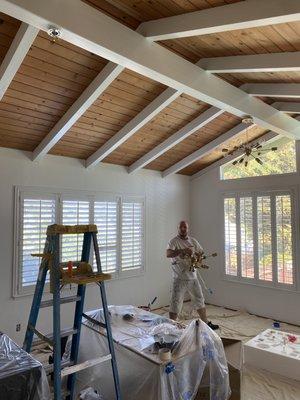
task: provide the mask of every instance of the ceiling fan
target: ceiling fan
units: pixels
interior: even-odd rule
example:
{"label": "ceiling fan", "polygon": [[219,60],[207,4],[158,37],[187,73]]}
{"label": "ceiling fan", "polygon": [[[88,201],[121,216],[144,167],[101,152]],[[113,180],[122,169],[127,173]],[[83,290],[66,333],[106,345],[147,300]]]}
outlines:
{"label": "ceiling fan", "polygon": [[[258,164],[263,165],[263,161],[260,157],[270,151],[276,151],[278,147],[264,148],[263,146],[263,142],[258,141],[253,143],[252,141],[250,144],[248,137],[248,127],[246,130],[246,142],[239,145],[235,145],[232,149],[226,148],[221,149],[224,154],[224,158],[228,156],[233,155],[237,152],[241,153],[232,163],[232,165],[243,165],[247,167],[251,159],[254,159]],[[253,125],[253,117],[246,117],[241,121],[246,124]]]}

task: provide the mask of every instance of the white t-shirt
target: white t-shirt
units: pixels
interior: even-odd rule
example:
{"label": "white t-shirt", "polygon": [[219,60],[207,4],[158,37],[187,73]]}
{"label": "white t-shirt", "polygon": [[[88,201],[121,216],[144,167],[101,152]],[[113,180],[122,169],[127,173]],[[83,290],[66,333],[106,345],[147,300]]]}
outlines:
{"label": "white t-shirt", "polygon": [[[189,280],[197,278],[196,271],[190,271],[191,263],[190,258],[182,258],[178,256],[172,259],[172,266],[174,278],[185,280]],[[190,248],[194,252],[203,252],[203,249],[196,239],[188,236],[186,239],[183,239],[178,235],[169,241],[167,249],[175,250],[182,249]]]}

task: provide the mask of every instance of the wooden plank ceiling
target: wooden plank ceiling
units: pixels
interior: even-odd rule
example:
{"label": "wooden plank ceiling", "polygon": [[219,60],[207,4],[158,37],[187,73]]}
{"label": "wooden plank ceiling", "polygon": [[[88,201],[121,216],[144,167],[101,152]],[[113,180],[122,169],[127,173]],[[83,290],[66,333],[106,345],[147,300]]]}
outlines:
{"label": "wooden plank ceiling", "polygon": [[[32,151],[40,142],[102,69],[108,61],[59,39],[54,44],[46,33],[40,32],[0,103],[0,146]],[[92,154],[167,88],[163,85],[129,70],[124,70],[119,76],[51,150],[50,154],[86,159]],[[204,57],[211,57],[300,51],[300,22],[193,37],[159,42],[164,46],[194,63]],[[128,166],[210,107],[206,104],[184,94],[179,97],[124,143],[105,158],[104,162]],[[135,30],[141,22],[236,2],[237,0],[85,0],[89,4]],[[239,123],[239,119],[226,112],[187,138],[146,166],[146,168],[163,171]],[[220,74],[222,78],[237,86],[243,83],[260,82],[300,82],[300,72],[285,72],[283,73],[252,73]],[[0,13],[0,56],[2,61],[20,25],[18,21]],[[202,159],[185,168],[180,173],[191,175],[204,168],[222,156],[220,147]],[[256,128],[251,131],[251,139],[262,135],[266,131],[260,128]],[[268,98],[266,102],[271,103],[277,99]],[[232,146],[232,141],[225,146]]]}

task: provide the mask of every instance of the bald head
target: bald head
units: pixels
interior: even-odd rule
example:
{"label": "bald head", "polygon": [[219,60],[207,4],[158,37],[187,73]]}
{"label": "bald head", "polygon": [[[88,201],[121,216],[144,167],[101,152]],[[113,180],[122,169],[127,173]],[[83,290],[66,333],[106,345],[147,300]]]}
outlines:
{"label": "bald head", "polygon": [[180,221],[178,225],[178,235],[182,238],[187,238],[188,234],[189,228],[188,222],[183,220],[184,221]]}

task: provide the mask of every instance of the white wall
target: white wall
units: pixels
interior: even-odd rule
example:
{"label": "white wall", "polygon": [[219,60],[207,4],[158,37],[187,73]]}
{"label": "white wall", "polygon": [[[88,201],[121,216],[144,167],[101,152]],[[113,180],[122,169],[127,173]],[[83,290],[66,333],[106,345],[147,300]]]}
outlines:
{"label": "white wall", "polygon": [[[211,296],[207,296],[207,301],[213,304],[222,305],[235,309],[243,309],[255,314],[296,324],[300,324],[300,291],[294,292],[280,289],[260,287],[250,284],[229,281],[223,279],[224,263],[224,250],[223,203],[222,194],[227,191],[234,190],[243,190],[276,188],[295,187],[299,194],[300,173],[281,176],[274,176],[225,181],[219,180],[219,168],[215,168],[195,179],[191,179],[191,224],[193,233],[199,240],[207,252],[218,252],[218,257],[210,261],[211,268],[202,274],[214,292]],[[297,283],[299,291],[300,286],[299,277],[299,244],[297,254]],[[297,212],[297,230],[299,239],[299,212]]]}
{"label": "white wall", "polygon": [[[0,149],[0,221],[1,225],[0,238],[0,331],[5,332],[21,344],[23,339],[32,297],[28,296],[15,299],[12,298],[13,237],[14,185],[33,186],[111,192],[117,192],[126,194],[141,195],[146,196],[146,273],[142,276],[112,281],[107,284],[108,301],[112,304],[147,304],[150,299],[159,296],[156,306],[169,304],[169,291],[171,280],[170,266],[165,257],[165,248],[170,237],[175,234],[178,220],[189,218],[189,178],[177,175],[163,180],[158,172],[143,170],[135,174],[128,174],[125,168],[106,164],[102,164],[92,170],[86,170],[79,160],[53,156],[48,156],[39,163],[33,163],[25,153],[14,150]],[[100,298],[98,294],[98,288],[90,286],[87,291],[86,309],[91,309],[99,307]],[[51,332],[51,317],[49,309],[42,309],[40,321],[44,332]],[[62,306],[62,318],[66,327],[71,326],[72,316],[72,305],[68,304]],[[20,333],[15,333],[16,323],[21,323],[22,329]]]}

